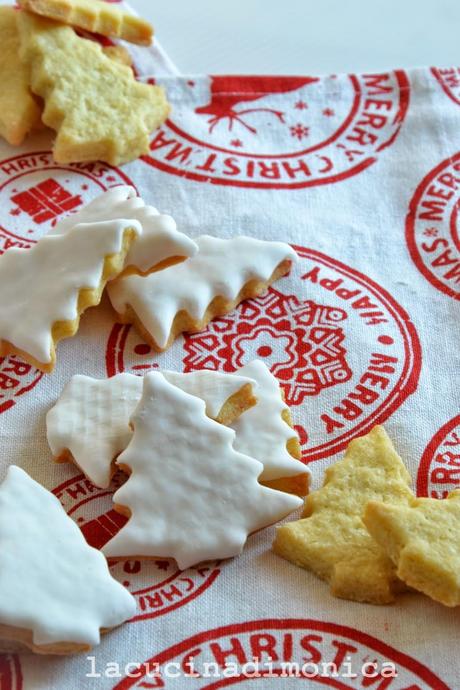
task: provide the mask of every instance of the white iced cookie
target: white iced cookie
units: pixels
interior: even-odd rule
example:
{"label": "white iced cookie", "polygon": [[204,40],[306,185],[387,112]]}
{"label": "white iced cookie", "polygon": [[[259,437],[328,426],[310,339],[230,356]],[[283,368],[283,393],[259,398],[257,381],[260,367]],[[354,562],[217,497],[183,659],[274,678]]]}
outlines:
{"label": "white iced cookie", "polygon": [[188,394],[196,396],[204,401],[207,415],[212,419],[222,424],[228,425],[256,403],[253,393],[257,393],[257,385],[254,379],[248,376],[208,370],[201,370],[187,373],[168,371],[161,372],[166,380]]}
{"label": "white iced cookie", "polygon": [[178,265],[144,277],[131,275],[112,282],[108,291],[112,304],[124,322],[133,322],[141,334],[157,351],[165,350],[181,332],[195,332],[203,329],[211,319],[229,312],[237,306],[242,300],[260,295],[275,280],[286,274],[296,259],[296,254],[289,245],[279,242],[269,242],[241,236],[226,240],[205,235],[197,238],[198,254]]}
{"label": "white iced cookie", "polygon": [[126,258],[124,274],[135,273],[145,274],[195,255],[198,249],[197,244],[184,234],[178,231],[174,219],[168,215],[160,214],[157,209],[146,204],[136,193],[135,188],[128,186],[120,186],[111,189],[101,194],[79,211],[66,217],[55,226],[53,234],[64,234],[73,228],[76,224],[108,220],[135,219],[142,225],[142,234],[137,237]]}
{"label": "white iced cookie", "polygon": [[281,519],[303,503],[298,497],[266,488],[257,481],[264,467],[256,460],[233,450],[234,432],[207,417],[203,400],[186,393],[166,380],[159,372],[145,375],[142,398],[131,420],[134,430],[132,440],[116,462],[131,471],[129,479],[114,495],[114,503],[130,517],[126,525],[103,547],[106,557],[174,557],[180,568],[184,569],[205,560],[228,558],[241,552],[249,534]]}
{"label": "white iced cookie", "polygon": [[0,290],[2,297],[0,304],[0,356],[15,352],[43,371],[51,371],[55,361],[55,345],[60,339],[73,335],[78,328],[79,317],[86,308],[99,303],[105,283],[123,270],[125,257],[133,240],[143,230],[137,220],[113,220],[96,223],[80,224],[64,235],[47,235],[30,249],[12,248],[0,256]]}
{"label": "white iced cookie", "polygon": [[67,516],[58,499],[17,466],[10,466],[5,479],[0,487],[0,640],[25,645],[38,653],[66,654],[86,650],[100,642],[100,632],[117,626],[134,615],[136,608],[135,600],[124,587],[111,577],[105,557],[97,550],[89,546],[76,524]]}
{"label": "white iced cookie", "polygon": [[[79,375],[75,376],[69,381],[55,406],[49,410],[46,418],[48,443],[56,460],[62,462],[72,460],[97,487],[108,488],[114,469],[113,460],[127,447],[132,435],[129,421],[142,395],[143,378],[125,373],[101,380]],[[185,391],[204,399],[208,416],[222,423],[229,423],[256,402],[251,388],[257,384],[250,378],[210,371],[198,371],[189,373],[163,372],[168,381]]]}
{"label": "white iced cookie", "polygon": [[308,491],[309,481],[309,473],[300,459],[300,448],[297,435],[288,422],[290,418],[289,408],[283,400],[278,381],[261,360],[255,360],[235,372],[240,375],[250,377],[257,382],[257,404],[247,411],[231,424],[236,434],[234,444],[235,450],[260,460],[265,468],[258,480],[278,490],[285,490],[305,496]]}

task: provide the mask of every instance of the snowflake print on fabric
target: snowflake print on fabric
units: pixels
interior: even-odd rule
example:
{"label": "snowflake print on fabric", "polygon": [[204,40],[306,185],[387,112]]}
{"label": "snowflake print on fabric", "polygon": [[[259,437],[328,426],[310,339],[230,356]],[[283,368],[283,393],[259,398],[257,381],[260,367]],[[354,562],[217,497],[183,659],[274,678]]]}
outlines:
{"label": "snowflake print on fabric", "polygon": [[300,123],[299,123],[294,126],[290,127],[291,136],[300,140],[308,136],[309,132],[309,128],[304,126]]}
{"label": "snowflake print on fabric", "polygon": [[318,395],[323,389],[348,381],[353,374],[346,360],[345,337],[341,324],[347,319],[346,312],[335,307],[319,305],[311,301],[300,301],[294,295],[284,295],[271,287],[267,295],[242,304],[234,316],[217,319],[210,324],[206,331],[187,337],[185,343],[187,355],[184,361],[186,371],[203,368],[233,371],[256,358],[262,359],[279,381],[284,391],[286,402],[290,405],[300,405],[306,397]]}

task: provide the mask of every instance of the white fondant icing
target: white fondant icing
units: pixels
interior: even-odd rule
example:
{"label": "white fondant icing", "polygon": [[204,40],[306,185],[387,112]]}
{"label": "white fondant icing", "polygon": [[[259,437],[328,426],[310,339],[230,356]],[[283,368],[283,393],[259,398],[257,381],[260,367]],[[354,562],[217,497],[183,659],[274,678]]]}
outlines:
{"label": "white fondant icing", "polygon": [[100,642],[100,629],[117,626],[134,615],[136,608],[135,600],[124,587],[111,577],[105,558],[102,553],[88,545],[76,524],[67,516],[58,499],[18,467],[10,466],[5,479],[0,487],[0,623],[32,630],[34,645],[44,645],[62,642],[95,645]]}
{"label": "white fondant icing", "polygon": [[79,375],[75,376],[69,381],[55,406],[48,411],[46,419],[48,443],[54,456],[58,457],[65,449],[70,451],[76,463],[89,479],[98,487],[107,488],[110,484],[112,462],[116,456],[124,450],[129,442],[132,434],[129,424],[130,418],[141,396],[142,390],[142,378],[129,374],[123,373],[106,380],[99,380]]}
{"label": "white fondant icing", "polygon": [[122,277],[108,285],[109,296],[116,311],[122,315],[129,305],[160,348],[166,347],[175,315],[183,309],[195,320],[203,320],[207,307],[217,295],[234,302],[242,288],[251,280],[267,281],[280,263],[288,259],[295,262],[297,256],[289,245],[279,242],[267,242],[243,236],[227,240],[204,235],[196,239],[199,250],[196,255],[180,264],[144,277],[134,275]]}
{"label": "white fondant icing", "polygon": [[265,481],[301,474],[308,472],[305,464],[291,456],[286,447],[286,443],[292,438],[296,438],[297,434],[282,418],[283,411],[289,409],[282,399],[279,383],[262,361],[254,360],[236,372],[240,375],[249,377],[257,381],[257,404],[245,412],[230,425],[236,433],[234,445],[235,450],[259,459],[265,467],[259,479]]}
{"label": "white fondant icing", "polygon": [[184,234],[178,231],[174,219],[168,215],[161,214],[154,207],[146,205],[144,201],[136,195],[135,188],[128,186],[119,186],[111,189],[103,193],[77,212],[68,216],[59,222],[54,229],[53,234],[64,234],[80,223],[93,222],[131,218],[136,220],[142,225],[142,234],[138,236],[126,258],[125,267],[133,266],[142,273],[146,273],[159,263],[174,257],[192,257],[198,250],[196,243]]}
{"label": "white fondant icing", "polygon": [[[137,196],[136,191],[132,186],[125,186],[118,186],[103,192],[76,212],[70,214],[59,221],[51,232],[54,234],[64,234],[73,229],[77,224],[89,222],[97,222],[103,220],[115,220],[120,218],[119,212],[122,207],[127,215],[120,216],[124,218],[132,216],[130,215],[145,206],[143,200]],[[151,207],[153,213],[160,214],[157,210]]]}
{"label": "white fondant icing", "polygon": [[[96,486],[107,488],[110,484],[112,460],[128,446],[132,433],[128,423],[142,394],[143,378],[126,373],[122,373],[103,381],[80,375],[74,376],[66,386],[58,402],[47,414],[47,436],[52,453],[56,458],[66,449],[70,451],[76,463]],[[185,391],[205,400],[207,415],[216,417],[227,400],[245,385],[256,383],[250,378],[209,371],[198,371],[189,373],[163,372],[168,381]]]}
{"label": "white fondant icing", "polygon": [[142,398],[132,418],[134,433],[130,443],[117,461],[133,469],[129,479],[114,495],[114,501],[129,508],[131,516],[128,522],[102,549],[107,557],[154,556],[175,558],[180,568],[184,569],[202,561],[230,557],[240,553],[249,534],[280,519],[303,504],[299,497],[265,488],[257,481],[263,467],[260,462],[233,450],[234,432],[206,417],[204,401],[186,393],[167,381],[159,372],[145,375]]}
{"label": "white fondant icing", "polygon": [[82,288],[95,289],[100,285],[103,273],[104,260],[106,256],[119,253],[123,245],[123,236],[126,229],[131,228],[138,234],[142,231],[139,221],[122,219],[96,223],[80,224],[64,235],[47,235],[30,249],[12,248],[0,256],[0,289],[2,296],[0,304],[0,339],[8,341],[40,362],[46,364],[51,362],[53,342],[51,330],[54,322],[75,320],[79,314],[77,309],[79,292]]}
{"label": "white fondant icing", "polygon": [[244,375],[234,374],[229,374],[221,372],[208,370],[193,371],[195,372],[183,373],[168,371],[162,371],[163,376],[172,384],[178,387],[185,392],[200,398],[205,402],[206,408],[206,414],[214,420],[218,415],[226,401],[240,390],[244,386],[250,384],[254,389],[258,386],[253,379]]}

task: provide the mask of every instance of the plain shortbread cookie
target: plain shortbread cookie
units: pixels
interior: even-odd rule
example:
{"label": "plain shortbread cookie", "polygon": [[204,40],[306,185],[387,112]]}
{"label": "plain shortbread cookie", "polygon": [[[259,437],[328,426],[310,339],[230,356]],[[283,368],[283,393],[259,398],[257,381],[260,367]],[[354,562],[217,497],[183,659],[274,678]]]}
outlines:
{"label": "plain shortbread cookie", "polygon": [[377,426],[368,435],[354,440],[349,444],[344,459],[327,469],[323,487],[309,495],[306,500],[303,519],[283,525],[278,528],[274,545],[275,552],[299,566],[310,570],[322,579],[328,581],[333,595],[342,598],[378,604],[393,602],[396,593],[405,587],[397,578],[394,565],[383,549],[370,536],[362,521],[364,510],[369,500],[380,500],[386,503],[408,506],[413,496],[409,488],[410,476],[382,426]]}
{"label": "plain shortbread cookie", "polygon": [[451,607],[460,605],[460,490],[452,492],[445,500],[426,498],[414,498],[410,505],[389,505],[379,502],[368,503],[364,518],[365,525],[372,536],[384,550],[396,565],[398,577],[409,586],[426,594],[433,599]]}
{"label": "plain shortbread cookie", "polygon": [[19,15],[19,26],[21,42],[21,56],[30,71],[30,83],[32,91],[45,100],[43,122],[58,133],[52,150],[56,162],[65,163],[101,160],[113,165],[118,165],[134,159],[149,151],[149,134],[164,122],[170,110],[163,88],[137,82],[130,68],[108,57],[96,42],[79,37],[72,28],[26,12],[21,11]]}

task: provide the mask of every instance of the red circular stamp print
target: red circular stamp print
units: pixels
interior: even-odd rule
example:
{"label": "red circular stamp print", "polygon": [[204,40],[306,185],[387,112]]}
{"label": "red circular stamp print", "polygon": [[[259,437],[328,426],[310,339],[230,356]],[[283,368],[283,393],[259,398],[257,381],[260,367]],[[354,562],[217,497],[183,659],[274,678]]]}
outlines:
{"label": "red circular stamp print", "polygon": [[[216,579],[220,573],[219,562],[215,561],[202,564],[181,572],[173,559],[141,560],[110,559],[109,564],[112,575],[128,588],[137,601],[138,612],[131,622],[163,615],[186,604],[204,592]],[[127,521],[127,518],[114,510],[112,501],[113,491],[97,488],[82,475],[78,475],[55,488],[53,492],[59,499],[64,508],[80,527],[86,539],[91,546],[100,549],[110,540]],[[115,475],[113,484],[122,483],[121,475]]]}
{"label": "red circular stamp print", "polygon": [[185,686],[191,690],[201,690],[235,686],[250,680],[250,687],[260,690],[279,686],[280,678],[290,688],[291,682],[311,680],[322,686],[352,690],[367,687],[397,690],[449,690],[448,686],[426,666],[374,637],[346,626],[314,620],[300,619],[269,619],[230,625],[200,633],[184,640],[144,662],[128,664],[126,675],[112,690],[127,690],[131,688],[163,688],[167,690],[179,690]]}
{"label": "red circular stamp print", "polygon": [[417,188],[410,204],[406,222],[406,239],[411,256],[418,269],[431,284],[446,295],[460,300],[460,234],[458,214],[460,199],[460,152],[442,162],[427,174]]}
{"label": "red circular stamp print", "polygon": [[417,477],[417,492],[419,496],[443,499],[452,491],[460,488],[460,414],[441,427],[428,444],[422,456]]}
{"label": "red circular stamp print", "polygon": [[298,247],[299,261],[289,276],[281,280],[262,297],[244,302],[227,316],[213,320],[204,331],[178,339],[170,350],[160,355],[153,353],[131,325],[116,324],[110,333],[106,354],[107,376],[126,371],[139,374],[154,368],[170,368],[173,362],[181,361],[184,371],[208,369],[232,372],[256,358],[263,360],[279,380],[301,439],[304,458],[307,462],[330,456],[344,449],[353,438],[367,433],[373,426],[386,420],[417,387],[421,364],[421,349],[416,331],[408,315],[389,293],[363,274],[315,250]]}
{"label": "red circular stamp print", "polygon": [[1,690],[22,690],[23,686],[23,681],[21,668],[18,655],[9,654],[0,654],[0,686]]}
{"label": "red circular stamp print", "polygon": [[460,105],[460,68],[451,67],[453,68],[432,68],[431,72],[438,82],[444,92],[455,104]]}
{"label": "red circular stamp print", "polygon": [[102,192],[112,187],[126,184],[133,186],[132,181],[120,170],[100,162],[63,165],[55,162],[50,151],[24,154],[0,161],[0,254],[11,247],[29,247],[45,234],[62,218],[77,210]]}
{"label": "red circular stamp print", "polygon": [[21,397],[35,387],[43,376],[43,372],[38,370],[15,355],[5,357],[0,357],[0,414],[6,411],[15,405]]}
{"label": "red circular stamp print", "polygon": [[360,172],[373,164],[384,149],[392,144],[399,132],[409,104],[409,83],[404,71],[395,71],[387,74],[331,77],[212,76],[203,78],[175,80],[174,88],[168,91],[173,106],[172,115],[152,139],[150,154],[142,158],[145,162],[163,171],[198,181],[222,185],[262,188],[299,188],[337,182]]}

